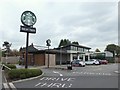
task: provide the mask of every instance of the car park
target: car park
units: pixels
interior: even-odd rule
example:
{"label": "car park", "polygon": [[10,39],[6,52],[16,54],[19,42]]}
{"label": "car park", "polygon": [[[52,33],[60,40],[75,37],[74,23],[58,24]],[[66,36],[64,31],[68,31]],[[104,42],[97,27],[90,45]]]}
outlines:
{"label": "car park", "polygon": [[98,60],[94,59],[89,59],[91,60],[85,61],[86,66],[87,65],[100,65],[100,62]]}
{"label": "car park", "polygon": [[71,62],[72,66],[78,66],[85,67],[85,62],[80,59],[76,59]]}

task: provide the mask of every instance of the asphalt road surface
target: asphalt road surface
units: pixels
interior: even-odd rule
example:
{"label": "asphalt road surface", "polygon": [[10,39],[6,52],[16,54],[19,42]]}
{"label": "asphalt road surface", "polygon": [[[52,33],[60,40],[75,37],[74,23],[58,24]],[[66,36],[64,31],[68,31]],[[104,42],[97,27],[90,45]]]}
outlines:
{"label": "asphalt road surface", "polygon": [[106,65],[99,65],[95,66],[95,65],[83,67],[73,67],[73,70],[68,70],[52,69],[42,69],[45,74],[41,77],[33,80],[25,81],[21,82],[13,83],[16,88],[118,88],[118,73],[114,73],[117,71],[118,71],[118,65],[116,64],[110,64]]}
{"label": "asphalt road surface", "polygon": [[0,89],[2,89],[2,65],[0,63]]}

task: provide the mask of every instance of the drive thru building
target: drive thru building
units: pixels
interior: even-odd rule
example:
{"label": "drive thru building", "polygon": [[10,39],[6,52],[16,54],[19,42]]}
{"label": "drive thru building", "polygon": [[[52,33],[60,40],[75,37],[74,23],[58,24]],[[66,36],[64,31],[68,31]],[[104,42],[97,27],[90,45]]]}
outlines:
{"label": "drive thru building", "polygon": [[60,64],[59,63],[61,59],[62,64],[65,64],[67,60],[68,61],[71,61],[75,59],[83,59],[85,62],[85,60],[89,60],[90,58],[90,52],[89,51],[91,48],[85,46],[73,44],[70,44],[59,48],[55,48],[55,49],[60,51],[60,53],[57,53],[56,56],[56,64]]}
{"label": "drive thru building", "polygon": [[[71,61],[75,59],[83,59],[85,62],[85,60],[89,60],[90,58],[90,53],[89,51],[91,48],[85,46],[79,45],[71,44],[58,48],[51,49],[48,51],[48,49],[37,49],[32,43],[28,48],[28,53],[29,51],[28,58],[28,65],[36,65],[45,66],[43,65],[47,66],[48,64],[48,54],[49,52],[49,64],[50,66],[62,64],[67,64],[68,61]],[[25,59],[24,56],[25,58],[25,48],[22,48],[21,51],[21,58],[23,58],[24,58],[23,60],[25,64],[26,59],[25,61]]]}

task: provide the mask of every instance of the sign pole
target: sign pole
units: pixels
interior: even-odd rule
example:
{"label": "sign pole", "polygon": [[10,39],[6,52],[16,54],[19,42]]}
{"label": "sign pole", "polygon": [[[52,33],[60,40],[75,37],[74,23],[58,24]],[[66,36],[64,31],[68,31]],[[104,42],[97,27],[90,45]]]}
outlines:
{"label": "sign pole", "polygon": [[48,63],[47,64],[49,69],[49,61],[50,63],[49,56],[49,46],[52,46],[50,45],[51,41],[49,38],[47,41],[46,39],[46,43],[48,44],[46,44],[48,47]]}
{"label": "sign pole", "polygon": [[49,45],[48,47],[48,69],[49,67]]}
{"label": "sign pole", "polygon": [[27,31],[26,43],[26,60],[25,67],[27,70],[28,67],[28,63],[27,65],[28,61],[28,45],[29,41],[28,43],[29,39],[29,33]]}
{"label": "sign pole", "polygon": [[29,33],[36,33],[36,28],[33,27],[33,26],[36,22],[36,17],[34,13],[30,11],[24,11],[21,16],[21,21],[24,26],[20,26],[20,32],[26,32],[27,33],[26,42],[26,54],[25,52],[26,55],[25,60],[26,58],[25,65],[25,69],[29,68],[28,67],[28,49],[29,37]]}

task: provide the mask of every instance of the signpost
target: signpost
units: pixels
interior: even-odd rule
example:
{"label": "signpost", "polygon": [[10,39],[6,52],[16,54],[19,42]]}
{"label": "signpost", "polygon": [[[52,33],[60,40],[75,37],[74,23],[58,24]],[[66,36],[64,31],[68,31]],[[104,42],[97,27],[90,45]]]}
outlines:
{"label": "signpost", "polygon": [[29,33],[36,33],[36,28],[33,27],[33,26],[36,22],[37,19],[36,18],[35,14],[33,12],[29,11],[26,11],[22,13],[21,17],[21,21],[24,26],[20,26],[20,32],[26,32],[27,33],[26,42],[26,60],[25,67],[27,70],[28,67],[28,63],[27,65],[28,59],[28,49],[29,37]]}
{"label": "signpost", "polygon": [[46,39],[46,43],[48,44],[46,44],[48,47],[48,69],[49,67],[49,46],[52,46],[50,45],[51,41],[49,38],[47,41]]}

